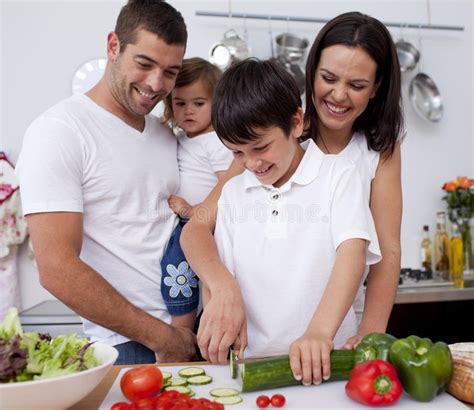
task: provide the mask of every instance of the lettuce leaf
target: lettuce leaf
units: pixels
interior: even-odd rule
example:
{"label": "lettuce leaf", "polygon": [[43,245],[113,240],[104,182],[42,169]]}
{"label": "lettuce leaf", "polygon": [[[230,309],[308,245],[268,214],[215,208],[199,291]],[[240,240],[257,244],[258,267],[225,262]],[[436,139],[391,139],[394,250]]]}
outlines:
{"label": "lettuce leaf", "polygon": [[8,309],[6,314],[3,320],[0,324],[0,337],[7,342],[11,338],[17,335],[22,336],[23,332],[19,318],[17,308],[13,307]]}
{"label": "lettuce leaf", "polygon": [[62,376],[95,367],[99,364],[94,355],[92,344],[87,339],[74,334],[58,336],[52,340],[49,335],[36,332],[29,332],[23,333],[16,308],[8,309],[6,317],[0,325],[0,382],[24,381],[42,379]]}

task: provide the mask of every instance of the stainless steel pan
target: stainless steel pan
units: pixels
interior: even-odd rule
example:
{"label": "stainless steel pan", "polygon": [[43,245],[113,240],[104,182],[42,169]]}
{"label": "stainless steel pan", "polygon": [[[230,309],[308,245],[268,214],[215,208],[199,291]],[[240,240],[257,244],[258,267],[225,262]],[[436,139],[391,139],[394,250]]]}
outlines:
{"label": "stainless steel pan", "polygon": [[302,64],[304,61],[306,53],[306,50],[309,44],[308,39],[301,38],[289,33],[282,33],[275,38],[276,45],[276,51],[277,57],[281,56],[288,62],[292,64]]}
{"label": "stainless steel pan", "polygon": [[419,116],[429,121],[436,122],[441,120],[443,113],[443,105],[441,95],[435,83],[427,74],[419,72],[410,82],[409,93],[410,99],[415,110]]}
{"label": "stainless steel pan", "polygon": [[420,59],[420,53],[418,49],[409,42],[402,39],[397,41],[395,45],[397,51],[400,67],[401,72],[411,71],[415,68],[418,63]]}

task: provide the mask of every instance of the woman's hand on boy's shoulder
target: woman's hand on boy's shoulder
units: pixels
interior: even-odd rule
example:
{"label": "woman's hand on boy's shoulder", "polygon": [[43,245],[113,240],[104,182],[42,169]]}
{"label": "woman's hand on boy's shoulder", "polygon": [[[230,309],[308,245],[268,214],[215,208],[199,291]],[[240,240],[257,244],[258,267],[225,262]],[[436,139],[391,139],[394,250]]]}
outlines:
{"label": "woman's hand on boy's shoulder", "polygon": [[299,338],[292,343],[289,350],[290,364],[295,379],[302,380],[304,385],[319,384],[324,380],[329,379],[331,367],[330,362],[330,354],[334,346],[331,338],[315,332],[311,332],[307,331]]}

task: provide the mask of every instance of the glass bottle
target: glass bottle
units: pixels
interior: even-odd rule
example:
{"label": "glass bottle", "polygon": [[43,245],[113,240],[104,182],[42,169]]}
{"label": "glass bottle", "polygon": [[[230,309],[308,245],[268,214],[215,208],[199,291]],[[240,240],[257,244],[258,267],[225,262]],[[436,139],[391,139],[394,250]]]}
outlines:
{"label": "glass bottle", "polygon": [[450,274],[449,276],[450,280],[454,282],[454,287],[459,288],[464,288],[463,271],[464,259],[463,242],[459,227],[457,223],[452,223],[452,235],[450,241],[450,256],[449,261],[450,265]]}
{"label": "glass bottle", "polygon": [[437,212],[437,228],[434,239],[435,245],[434,253],[435,263],[435,280],[449,280],[449,240],[448,235],[446,231],[446,212]]}
{"label": "glass bottle", "polygon": [[432,242],[429,236],[429,226],[424,224],[423,229],[423,238],[421,244],[421,270],[424,274],[426,278],[432,278]]}

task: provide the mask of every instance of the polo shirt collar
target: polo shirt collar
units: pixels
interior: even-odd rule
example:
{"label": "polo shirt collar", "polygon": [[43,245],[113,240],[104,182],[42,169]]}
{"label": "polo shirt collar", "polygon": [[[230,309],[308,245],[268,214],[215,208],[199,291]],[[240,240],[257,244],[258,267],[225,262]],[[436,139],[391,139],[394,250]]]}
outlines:
{"label": "polo shirt collar", "polygon": [[[305,152],[298,167],[295,172],[285,184],[279,189],[284,190],[285,187],[290,187],[292,183],[303,185],[309,184],[319,175],[319,171],[325,154],[320,151],[313,140],[309,139],[300,144],[305,151]],[[244,186],[246,190],[255,187],[263,186],[267,188],[274,188],[271,186],[262,184],[252,172],[246,170],[244,174]]]}

